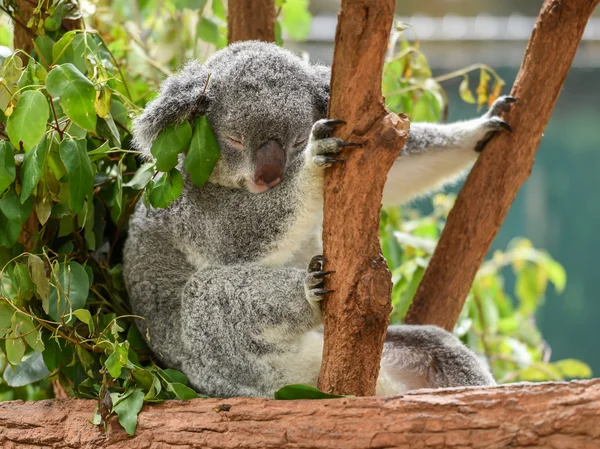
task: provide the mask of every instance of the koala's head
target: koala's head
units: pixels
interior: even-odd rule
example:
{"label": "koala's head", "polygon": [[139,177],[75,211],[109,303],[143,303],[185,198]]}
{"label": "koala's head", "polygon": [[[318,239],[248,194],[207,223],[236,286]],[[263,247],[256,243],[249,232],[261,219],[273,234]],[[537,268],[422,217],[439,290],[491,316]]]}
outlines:
{"label": "koala's head", "polygon": [[284,180],[291,161],[305,148],[313,122],[326,115],[329,92],[330,71],[327,67],[310,65],[292,53],[273,44],[251,41],[234,44],[218,52],[202,65],[196,62],[188,64],[183,70],[165,82],[158,99],[151,103],[136,124],[136,142],[148,147],[147,133],[153,138],[167,126],[205,114],[219,143],[221,157],[210,178],[211,182],[234,188],[244,188],[256,193],[267,191]]}

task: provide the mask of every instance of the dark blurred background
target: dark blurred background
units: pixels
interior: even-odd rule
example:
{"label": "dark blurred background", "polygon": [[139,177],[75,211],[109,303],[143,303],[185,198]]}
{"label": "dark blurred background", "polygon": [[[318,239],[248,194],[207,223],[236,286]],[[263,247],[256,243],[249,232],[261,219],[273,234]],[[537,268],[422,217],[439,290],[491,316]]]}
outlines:
{"label": "dark blurred background", "polygon": [[[565,292],[559,296],[550,288],[537,317],[539,326],[552,349],[552,359],[577,358],[589,364],[597,377],[600,373],[600,351],[597,346],[600,336],[600,274],[594,258],[600,251],[600,105],[600,10],[596,12],[586,31],[577,55],[541,144],[532,174],[520,192],[491,249],[505,248],[512,238],[521,235],[531,240],[536,247],[545,249],[566,268],[568,281]],[[397,13],[404,21],[411,23],[432,68],[435,76],[476,63],[485,63],[495,69],[506,82],[505,92],[509,91],[518,71],[533,24],[543,2],[539,0],[462,0],[398,1]],[[306,42],[287,45],[298,50],[305,50],[312,59],[330,63],[332,58],[338,0],[313,0],[310,5],[313,16],[312,29]],[[474,117],[477,113],[475,106],[462,102],[458,96],[459,79],[442,83],[449,95],[449,121]],[[429,204],[426,199],[414,205],[426,209]]]}

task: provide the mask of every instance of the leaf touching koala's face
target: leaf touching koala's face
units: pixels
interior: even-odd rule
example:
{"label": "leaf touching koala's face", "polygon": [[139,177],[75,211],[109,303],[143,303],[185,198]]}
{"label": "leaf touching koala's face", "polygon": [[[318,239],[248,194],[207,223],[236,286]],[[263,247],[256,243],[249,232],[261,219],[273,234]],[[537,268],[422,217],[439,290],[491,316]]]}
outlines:
{"label": "leaf touching koala's face", "polygon": [[152,155],[156,158],[156,166],[159,171],[168,172],[176,167],[179,153],[183,152],[188,146],[192,137],[192,130],[190,124],[186,122],[178,126],[167,129],[153,142],[151,150]]}
{"label": "leaf touching koala's face", "polygon": [[195,120],[193,135],[188,153],[184,162],[184,166],[196,186],[203,186],[209,178],[216,164],[220,157],[220,152],[217,140],[211,128],[207,118],[204,115]]}

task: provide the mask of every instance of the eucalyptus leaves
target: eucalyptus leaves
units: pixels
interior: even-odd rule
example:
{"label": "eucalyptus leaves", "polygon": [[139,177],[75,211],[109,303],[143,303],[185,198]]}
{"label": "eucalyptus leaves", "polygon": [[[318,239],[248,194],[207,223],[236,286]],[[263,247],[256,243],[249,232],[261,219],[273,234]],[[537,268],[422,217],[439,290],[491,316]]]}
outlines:
{"label": "eucalyptus leaves", "polygon": [[[141,199],[155,207],[167,207],[182,193],[183,177],[176,167],[180,153],[187,152],[184,165],[192,181],[201,186],[206,182],[219,156],[218,144],[205,117],[173,128],[162,134],[153,147],[156,162],[142,163],[138,152],[131,149],[130,116],[139,111],[108,48],[97,34],[82,32],[38,36],[35,40],[34,51],[25,64],[17,53],[4,60],[0,69],[0,119],[4,124],[0,146],[0,369],[4,374],[0,392],[26,387],[44,379],[56,380],[73,396],[101,399],[96,421],[102,423],[114,412],[129,433],[133,433],[142,403],[174,398],[187,399],[199,396],[186,385],[188,380],[178,371],[160,369],[150,359],[144,342],[129,314],[122,278],[119,252],[121,232],[136,202]],[[19,240],[28,239],[25,247]]]}

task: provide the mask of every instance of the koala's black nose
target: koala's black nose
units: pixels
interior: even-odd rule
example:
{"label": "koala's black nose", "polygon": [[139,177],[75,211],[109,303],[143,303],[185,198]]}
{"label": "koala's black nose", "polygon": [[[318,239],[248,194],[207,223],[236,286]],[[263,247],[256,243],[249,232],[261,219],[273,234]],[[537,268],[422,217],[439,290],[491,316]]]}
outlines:
{"label": "koala's black nose", "polygon": [[256,151],[256,164],[254,176],[254,183],[258,186],[268,188],[274,187],[283,180],[286,157],[285,153],[279,142],[273,140],[269,140]]}

